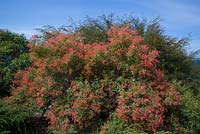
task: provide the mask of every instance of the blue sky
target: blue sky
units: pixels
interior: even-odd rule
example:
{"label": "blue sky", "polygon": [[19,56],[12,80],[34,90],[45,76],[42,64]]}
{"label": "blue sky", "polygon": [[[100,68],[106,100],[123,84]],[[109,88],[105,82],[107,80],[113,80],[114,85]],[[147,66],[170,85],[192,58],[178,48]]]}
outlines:
{"label": "blue sky", "polygon": [[67,25],[70,16],[74,21],[83,20],[87,15],[93,17],[99,16],[103,14],[107,14],[114,13],[115,15],[122,16],[126,14],[141,17],[147,18],[147,20],[151,20],[159,16],[161,19],[161,25],[165,30],[166,34],[175,37],[179,38],[191,35],[190,47],[187,46],[188,52],[200,49],[200,1],[198,0],[1,0],[0,9],[0,29],[8,29],[15,32],[20,33],[24,33],[27,37],[31,37],[32,34],[36,33],[35,28],[41,27],[45,25],[50,25],[58,27],[62,25]]}

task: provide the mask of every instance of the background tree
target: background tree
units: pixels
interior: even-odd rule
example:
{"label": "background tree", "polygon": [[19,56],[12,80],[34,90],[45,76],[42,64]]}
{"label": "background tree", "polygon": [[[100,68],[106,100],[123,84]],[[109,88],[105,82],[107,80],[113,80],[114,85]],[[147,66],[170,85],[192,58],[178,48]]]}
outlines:
{"label": "background tree", "polygon": [[11,86],[13,77],[15,72],[18,70],[23,69],[28,66],[30,65],[29,57],[28,52],[27,42],[26,38],[22,35],[17,34],[6,30],[0,30],[0,96],[5,96],[9,95],[9,90]]}

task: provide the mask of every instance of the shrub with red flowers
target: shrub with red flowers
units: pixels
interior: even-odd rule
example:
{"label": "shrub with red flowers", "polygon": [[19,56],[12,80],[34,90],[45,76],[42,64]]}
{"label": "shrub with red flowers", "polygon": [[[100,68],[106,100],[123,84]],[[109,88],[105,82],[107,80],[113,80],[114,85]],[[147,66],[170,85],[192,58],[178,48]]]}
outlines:
{"label": "shrub with red flowers", "polygon": [[163,72],[155,66],[159,62],[156,58],[160,55],[158,51],[149,49],[147,45],[143,44],[143,37],[139,36],[136,31],[132,30],[127,25],[122,27],[114,26],[106,33],[110,42],[86,44],[77,39],[82,35],[78,35],[59,33],[52,33],[51,37],[36,45],[33,40],[30,44],[30,57],[33,65],[24,71],[21,71],[16,74],[15,84],[17,89],[13,90],[15,92],[11,98],[15,98],[16,94],[26,93],[25,100],[34,102],[43,110],[43,114],[50,119],[50,127],[52,131],[59,131],[63,133],[71,133],[87,131],[100,127],[104,121],[106,121],[113,112],[117,113],[118,118],[129,124],[139,124],[141,129],[150,132],[155,132],[161,128],[167,127],[164,121],[167,115],[168,109],[176,109],[179,105],[179,94],[172,85],[163,79]]}

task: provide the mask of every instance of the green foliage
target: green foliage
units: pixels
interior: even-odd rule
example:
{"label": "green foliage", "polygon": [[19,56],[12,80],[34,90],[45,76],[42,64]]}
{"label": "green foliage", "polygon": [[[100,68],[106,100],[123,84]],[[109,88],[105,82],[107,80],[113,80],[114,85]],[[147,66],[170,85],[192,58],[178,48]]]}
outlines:
{"label": "green foliage", "polygon": [[176,87],[181,94],[181,103],[179,111],[180,121],[181,127],[182,127],[189,131],[188,132],[192,134],[196,134],[200,133],[200,102],[200,96],[194,96],[190,87],[186,86],[182,86],[182,84],[180,83],[175,82]]}
{"label": "green foliage", "polygon": [[[79,39],[81,40],[85,43],[89,43],[90,44],[95,42],[99,43],[97,42],[107,42],[108,40],[108,38],[106,34],[105,34],[110,27],[112,26],[111,21],[107,21],[107,18],[104,17],[106,16],[102,17],[102,21],[100,21],[97,19],[92,19],[88,17],[78,28],[77,26],[76,33],[76,34],[80,34],[82,38]],[[113,16],[109,16],[108,19],[111,19],[112,17]]]}
{"label": "green foliage", "polygon": [[[147,132],[140,130],[136,130],[139,129],[140,129],[141,126],[140,125],[135,123],[136,124],[128,124],[122,120],[117,117],[115,113],[113,114],[112,114],[110,118],[109,118],[107,122],[105,122],[100,133],[103,134],[148,134]],[[173,132],[167,131],[159,131],[154,134],[173,134]],[[133,129],[134,128],[136,129]]]}
{"label": "green foliage", "polygon": [[169,80],[177,79],[179,80],[183,80],[187,77],[191,77],[192,67],[193,61],[193,57],[188,56],[184,48],[188,43],[188,39],[186,38],[185,38],[178,40],[175,38],[170,37],[164,34],[162,29],[159,24],[158,21],[155,21],[151,23],[153,24],[149,24],[146,31],[144,35],[145,41],[145,43],[148,43],[150,47],[154,49],[155,47],[159,52],[160,56],[159,58],[160,62],[159,66],[164,70],[165,70],[166,78]]}
{"label": "green foliage", "polygon": [[0,96],[4,96],[9,95],[9,90],[12,83],[12,80],[15,72],[20,69],[24,69],[26,67],[30,65],[29,56],[27,53],[28,52],[27,43],[27,42],[24,36],[23,35],[19,35],[5,30],[0,30],[0,94],[1,94]]}
{"label": "green foliage", "polygon": [[19,57],[12,60],[10,66],[11,64],[12,70],[17,71],[17,70],[21,70],[31,65],[31,63],[29,59],[29,54],[28,53],[24,53],[19,56]]}
{"label": "green foliage", "polygon": [[[133,129],[133,127],[132,129],[133,123],[132,125],[128,125],[127,123],[120,119],[114,114],[113,114],[111,118],[111,119],[108,120],[102,127],[101,133],[104,134],[147,134],[146,132],[138,130],[138,131]],[[135,124],[134,124],[135,126],[137,125]]]}
{"label": "green foliage", "polygon": [[155,134],[175,134],[173,132],[167,131],[160,131]]}
{"label": "green foliage", "polygon": [[1,99],[0,100],[0,134],[9,133],[13,133],[14,131],[20,133],[24,132],[25,130],[31,132],[28,130],[26,130],[26,127],[25,120],[33,116],[33,111],[27,108],[24,108],[19,106],[15,107],[14,105],[6,103],[6,102]]}

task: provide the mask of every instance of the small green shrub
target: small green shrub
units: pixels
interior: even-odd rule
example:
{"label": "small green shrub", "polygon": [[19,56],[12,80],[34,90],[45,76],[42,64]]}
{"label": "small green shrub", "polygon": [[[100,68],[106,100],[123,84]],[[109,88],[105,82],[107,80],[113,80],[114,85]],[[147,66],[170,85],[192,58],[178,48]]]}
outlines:
{"label": "small green shrub", "polygon": [[181,127],[186,130],[190,133],[192,134],[196,134],[200,133],[200,102],[200,96],[195,96],[193,95],[193,91],[190,87],[186,86],[184,86],[179,82],[175,82],[175,85],[177,89],[181,94],[181,103],[179,110],[180,110],[178,116],[179,114],[180,123]]}
{"label": "small green shrub", "polygon": [[11,133],[16,132],[21,133],[27,131],[31,128],[26,128],[25,120],[31,118],[29,117],[33,117],[33,111],[29,109],[21,107],[20,106],[16,107],[13,105],[9,105],[4,101],[1,98],[0,101],[0,133]]}

